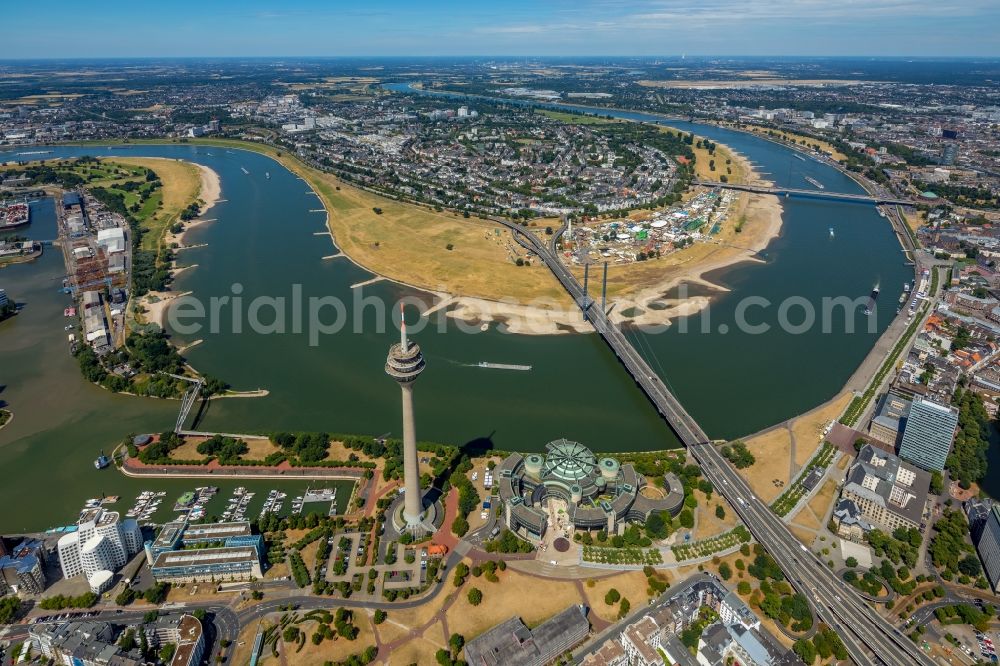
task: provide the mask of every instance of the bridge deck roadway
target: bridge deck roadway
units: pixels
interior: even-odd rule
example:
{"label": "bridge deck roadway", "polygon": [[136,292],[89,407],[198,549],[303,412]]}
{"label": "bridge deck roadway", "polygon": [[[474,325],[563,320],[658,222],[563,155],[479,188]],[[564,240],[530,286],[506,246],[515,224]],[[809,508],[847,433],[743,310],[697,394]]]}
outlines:
{"label": "bridge deck roadway", "polygon": [[780,187],[769,187],[769,186],[696,180],[692,184],[707,187],[729,189],[764,194],[808,196],[809,197],[830,199],[853,202],[879,204],[890,204],[908,206],[916,205],[913,201],[889,196],[874,196],[870,194],[856,194],[836,192],[821,190]]}

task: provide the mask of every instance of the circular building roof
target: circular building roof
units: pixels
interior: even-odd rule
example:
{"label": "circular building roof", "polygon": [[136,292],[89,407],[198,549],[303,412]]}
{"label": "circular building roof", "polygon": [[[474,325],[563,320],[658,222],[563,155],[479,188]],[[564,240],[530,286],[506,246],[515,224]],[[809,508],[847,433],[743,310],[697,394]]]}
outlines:
{"label": "circular building roof", "polygon": [[604,458],[600,460],[599,464],[602,476],[609,481],[614,480],[618,476],[620,469],[620,464],[617,460],[610,458]]}
{"label": "circular building roof", "polygon": [[529,454],[524,459],[524,468],[526,473],[533,478],[538,479],[542,473],[544,457],[538,454]]}
{"label": "circular building roof", "polygon": [[596,459],[593,453],[586,447],[579,443],[563,439],[548,443],[547,447],[548,453],[546,457],[543,476],[552,478],[569,483],[574,483],[591,475],[596,467]]}

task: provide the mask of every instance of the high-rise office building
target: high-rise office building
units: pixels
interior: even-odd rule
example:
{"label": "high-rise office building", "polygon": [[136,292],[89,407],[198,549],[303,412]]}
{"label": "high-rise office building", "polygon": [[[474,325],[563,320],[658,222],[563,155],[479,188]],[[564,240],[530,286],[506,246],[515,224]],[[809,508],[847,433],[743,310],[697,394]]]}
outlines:
{"label": "high-rise office building", "polygon": [[958,410],[950,406],[936,403],[928,399],[917,396],[912,403],[900,447],[899,456],[915,465],[931,471],[942,471],[948,456],[958,421]]}
{"label": "high-rise office building", "polygon": [[955,164],[958,153],[958,148],[957,144],[953,142],[949,142],[943,146],[941,154],[941,164],[947,166],[951,166]]}
{"label": "high-rise office building", "polygon": [[985,518],[972,532],[973,539],[983,566],[984,572],[994,592],[1000,589],[1000,505],[993,505],[985,514]]}

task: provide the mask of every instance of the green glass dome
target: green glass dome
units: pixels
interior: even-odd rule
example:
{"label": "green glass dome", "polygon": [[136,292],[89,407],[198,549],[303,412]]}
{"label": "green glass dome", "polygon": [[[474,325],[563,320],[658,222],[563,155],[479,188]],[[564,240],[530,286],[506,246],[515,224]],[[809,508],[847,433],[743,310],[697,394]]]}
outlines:
{"label": "green glass dome", "polygon": [[545,460],[543,476],[563,481],[569,483],[575,483],[591,475],[594,471],[597,463],[593,452],[582,444],[564,439],[560,439],[549,443],[546,448],[548,452]]}

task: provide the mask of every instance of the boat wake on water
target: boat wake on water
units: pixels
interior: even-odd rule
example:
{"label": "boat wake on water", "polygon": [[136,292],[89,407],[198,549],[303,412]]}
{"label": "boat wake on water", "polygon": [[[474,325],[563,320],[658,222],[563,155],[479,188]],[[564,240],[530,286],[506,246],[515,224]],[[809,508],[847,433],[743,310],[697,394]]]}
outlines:
{"label": "boat wake on water", "polygon": [[880,291],[880,287],[879,283],[876,283],[870,295],[868,300],[864,311],[865,315],[870,315],[874,312],[875,308],[876,301],[879,295]]}

